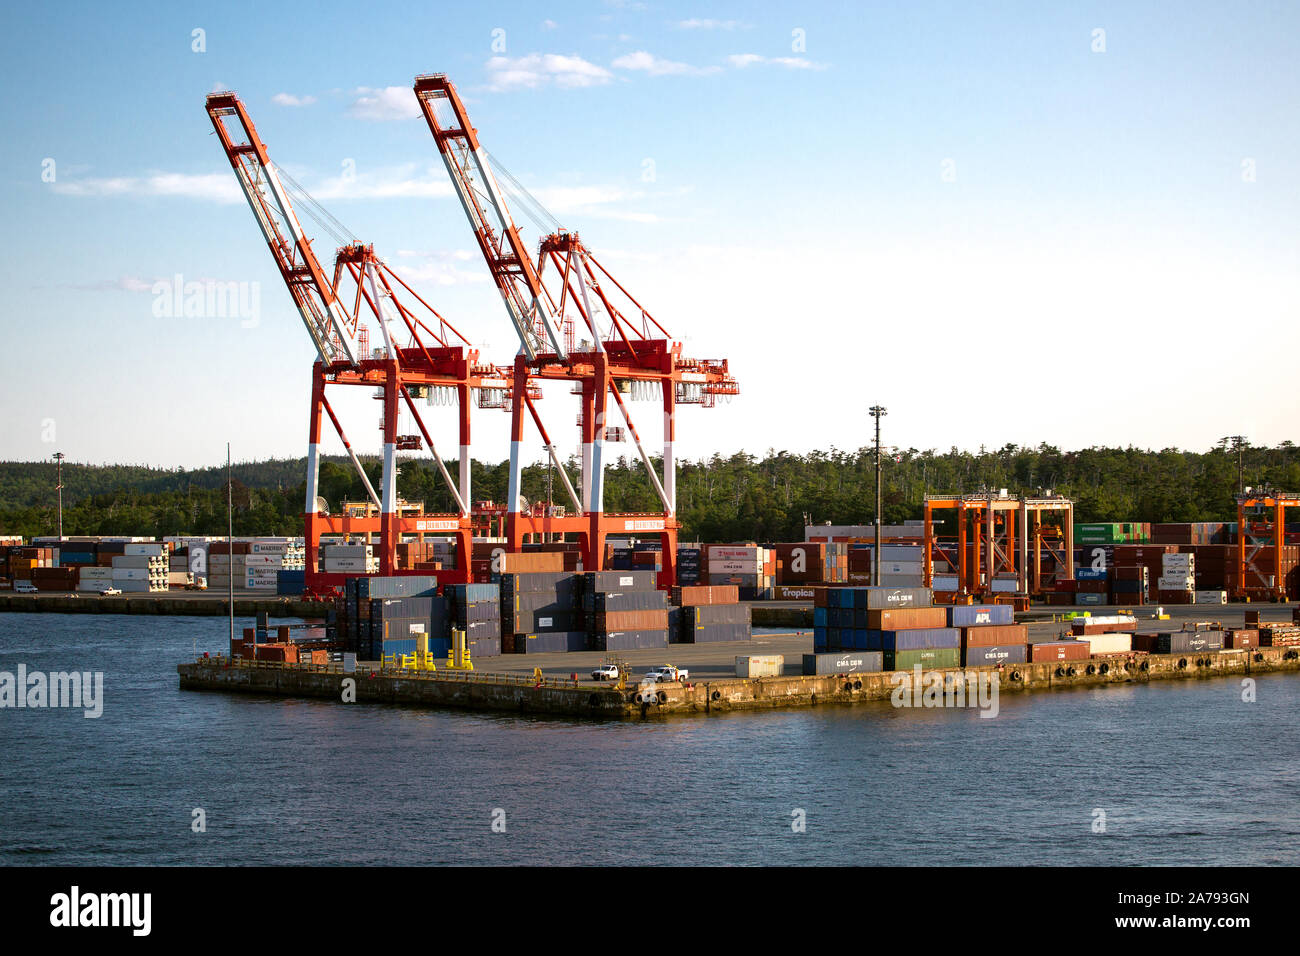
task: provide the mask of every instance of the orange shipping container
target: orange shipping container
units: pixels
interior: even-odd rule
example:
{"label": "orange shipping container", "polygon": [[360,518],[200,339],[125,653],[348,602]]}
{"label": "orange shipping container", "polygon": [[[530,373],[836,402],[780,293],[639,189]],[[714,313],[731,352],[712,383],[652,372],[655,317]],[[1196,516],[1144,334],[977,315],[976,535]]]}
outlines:
{"label": "orange shipping container", "polygon": [[874,630],[900,630],[922,628],[942,628],[947,626],[947,613],[945,608],[939,607],[927,608],[896,608],[867,610],[867,628]]}
{"label": "orange shipping container", "polygon": [[702,606],[722,604],[736,604],[739,600],[737,587],[730,585],[719,585],[715,586],[683,586],[672,589],[672,603],[678,606]]}
{"label": "orange shipping container", "polygon": [[654,610],[607,611],[597,615],[598,623],[604,631],[666,630],[668,626],[668,609]]}

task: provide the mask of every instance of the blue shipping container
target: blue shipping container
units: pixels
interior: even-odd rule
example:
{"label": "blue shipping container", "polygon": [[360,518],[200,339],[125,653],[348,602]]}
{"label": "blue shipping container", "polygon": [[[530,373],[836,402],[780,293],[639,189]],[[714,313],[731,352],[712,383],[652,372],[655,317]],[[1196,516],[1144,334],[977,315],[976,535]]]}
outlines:
{"label": "blue shipping container", "polygon": [[1014,623],[1014,608],[1010,605],[958,605],[947,608],[947,622],[949,627],[972,627],[990,625],[1008,625]]}

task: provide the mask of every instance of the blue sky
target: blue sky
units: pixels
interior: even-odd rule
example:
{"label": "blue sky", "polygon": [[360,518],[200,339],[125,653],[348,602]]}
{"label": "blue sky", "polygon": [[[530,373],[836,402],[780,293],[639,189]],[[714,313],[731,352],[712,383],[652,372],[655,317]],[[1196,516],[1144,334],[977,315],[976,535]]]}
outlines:
{"label": "blue sky", "polygon": [[[210,129],[202,99],[216,87],[238,90],[275,159],[500,363],[518,347],[409,89],[416,73],[447,72],[462,91],[484,145],[589,246],[694,355],[731,358],[743,394],[725,407],[682,413],[679,454],[859,446],[867,441],[869,404],[889,405],[886,440],[908,447],[1128,444],[1204,448],[1229,433],[1269,445],[1292,438],[1300,272],[1299,8],[1287,3],[757,4],[596,3],[457,5],[57,4],[8,11],[0,49],[0,211],[9,231],[10,277],[0,456],[196,466],[218,461],[229,439],[239,459],[303,454],[311,348]],[[155,316],[153,283],[176,276],[257,284],[258,320]],[[505,458],[506,415],[483,411],[476,420],[476,458]],[[373,401],[341,402],[354,445],[377,451]],[[543,403],[557,441],[576,451],[575,409],[561,391]],[[440,446],[454,444],[448,413],[434,425]],[[650,416],[638,426],[652,446],[659,437]]]}

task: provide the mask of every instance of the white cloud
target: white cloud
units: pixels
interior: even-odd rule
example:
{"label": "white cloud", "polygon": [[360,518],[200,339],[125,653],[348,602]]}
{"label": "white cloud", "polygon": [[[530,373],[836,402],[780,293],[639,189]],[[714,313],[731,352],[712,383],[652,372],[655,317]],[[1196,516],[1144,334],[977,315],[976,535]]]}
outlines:
{"label": "white cloud", "polygon": [[720,68],[715,66],[698,68],[685,63],[660,58],[646,51],[637,51],[619,57],[612,62],[613,68],[635,71],[643,71],[652,76],[667,75],[704,75],[718,72]]}
{"label": "white cloud", "polygon": [[[235,176],[228,172],[206,174],[155,173],[145,176],[107,177],[58,182],[52,187],[61,194],[80,197],[177,197],[232,204],[242,202],[244,198]],[[319,201],[346,199],[444,198],[454,194],[441,166],[422,170],[414,163],[362,172],[350,177],[340,175],[312,181],[301,175],[294,176]]]}
{"label": "white cloud", "polygon": [[237,203],[243,201],[243,195],[233,174],[228,171],[224,173],[196,174],[158,173],[137,177],[108,177],[56,182],[53,187],[55,191],[65,195],[83,197],[140,197],[155,196],[197,199],[222,203]]}
{"label": "white cloud", "polygon": [[404,281],[430,283],[441,286],[446,286],[467,283],[479,283],[488,281],[489,276],[485,268],[474,271],[461,267],[462,263],[478,263],[482,261],[477,253],[469,250],[439,250],[435,251],[399,250],[396,257],[405,260],[401,268],[395,269]]}
{"label": "white cloud", "polygon": [[306,106],[316,103],[316,97],[308,95],[300,96],[283,92],[275,94],[272,98],[272,102],[279,106],[293,107]]}
{"label": "white cloud", "polygon": [[338,175],[319,181],[307,191],[317,200],[416,198],[445,198],[454,195],[442,166],[421,171],[416,164],[403,164],[398,166],[381,168],[371,171],[359,172],[351,176]]}
{"label": "white cloud", "polygon": [[737,68],[744,68],[758,64],[774,65],[792,69],[801,69],[822,70],[827,69],[828,65],[798,57],[777,57],[769,58],[757,54],[748,53],[728,56],[727,60],[730,65]]}
{"label": "white cloud", "polygon": [[137,276],[124,276],[117,278],[92,282],[65,284],[64,287],[82,291],[125,291],[137,293],[151,293],[155,280],[144,279]]}
{"label": "white cloud", "polygon": [[643,199],[645,194],[615,186],[590,185],[571,187],[542,187],[529,191],[550,212],[558,216],[572,215],[587,218],[596,218],[645,223],[659,222],[659,217],[652,213],[608,207]]}
{"label": "white cloud", "polygon": [[675,25],[679,29],[691,30],[695,29],[706,30],[712,29],[733,30],[746,25],[736,20],[724,20],[692,18],[678,21]]}
{"label": "white cloud", "polygon": [[553,30],[557,28],[558,24],[554,21],[550,19],[545,19],[541,25],[544,30]]}
{"label": "white cloud", "polygon": [[409,87],[397,86],[391,86],[383,88],[359,87],[352,92],[355,98],[348,110],[355,118],[372,121],[387,121],[412,119],[420,116],[421,111],[413,90]]}
{"label": "white cloud", "polygon": [[516,89],[535,89],[551,83],[564,88],[577,88],[604,84],[612,80],[612,74],[607,70],[576,55],[534,54],[514,58],[499,56],[489,59],[486,65],[489,72],[489,89],[500,92]]}
{"label": "white cloud", "polygon": [[209,94],[228,91],[229,87],[222,81],[217,81],[209,91]]}

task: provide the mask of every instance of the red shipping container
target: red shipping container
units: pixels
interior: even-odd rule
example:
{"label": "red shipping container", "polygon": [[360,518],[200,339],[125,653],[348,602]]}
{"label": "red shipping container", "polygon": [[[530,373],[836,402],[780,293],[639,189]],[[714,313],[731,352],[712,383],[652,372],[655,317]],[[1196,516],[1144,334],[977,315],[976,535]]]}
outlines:
{"label": "red shipping container", "polygon": [[1133,650],[1147,653],[1154,653],[1157,639],[1160,634],[1151,632],[1135,633],[1132,639],[1132,646]]}
{"label": "red shipping container", "polygon": [[941,607],[907,608],[873,609],[866,611],[867,628],[874,630],[899,630],[923,628],[944,628],[947,623],[947,610]]}
{"label": "red shipping container", "polygon": [[1006,645],[1023,645],[1028,643],[1028,626],[1023,624],[1014,625],[992,625],[961,628],[961,638],[963,647],[982,647]]}
{"label": "red shipping container", "polygon": [[[682,586],[673,588],[671,594],[672,604],[679,606],[704,606],[724,604],[735,604],[739,602],[738,587],[731,585],[718,585],[714,586]],[[803,600],[811,599],[813,595],[809,593]]]}
{"label": "red shipping container", "polygon": [[1080,660],[1087,660],[1090,656],[1090,642],[1084,641],[1061,641],[1029,644],[1030,663],[1035,663]]}
{"label": "red shipping container", "polygon": [[1259,646],[1259,631],[1254,629],[1237,629],[1226,632],[1224,646],[1230,649],[1251,649]]}
{"label": "red shipping container", "polygon": [[668,626],[668,609],[654,610],[607,611],[597,615],[598,624],[604,631],[622,631],[665,630]]}

